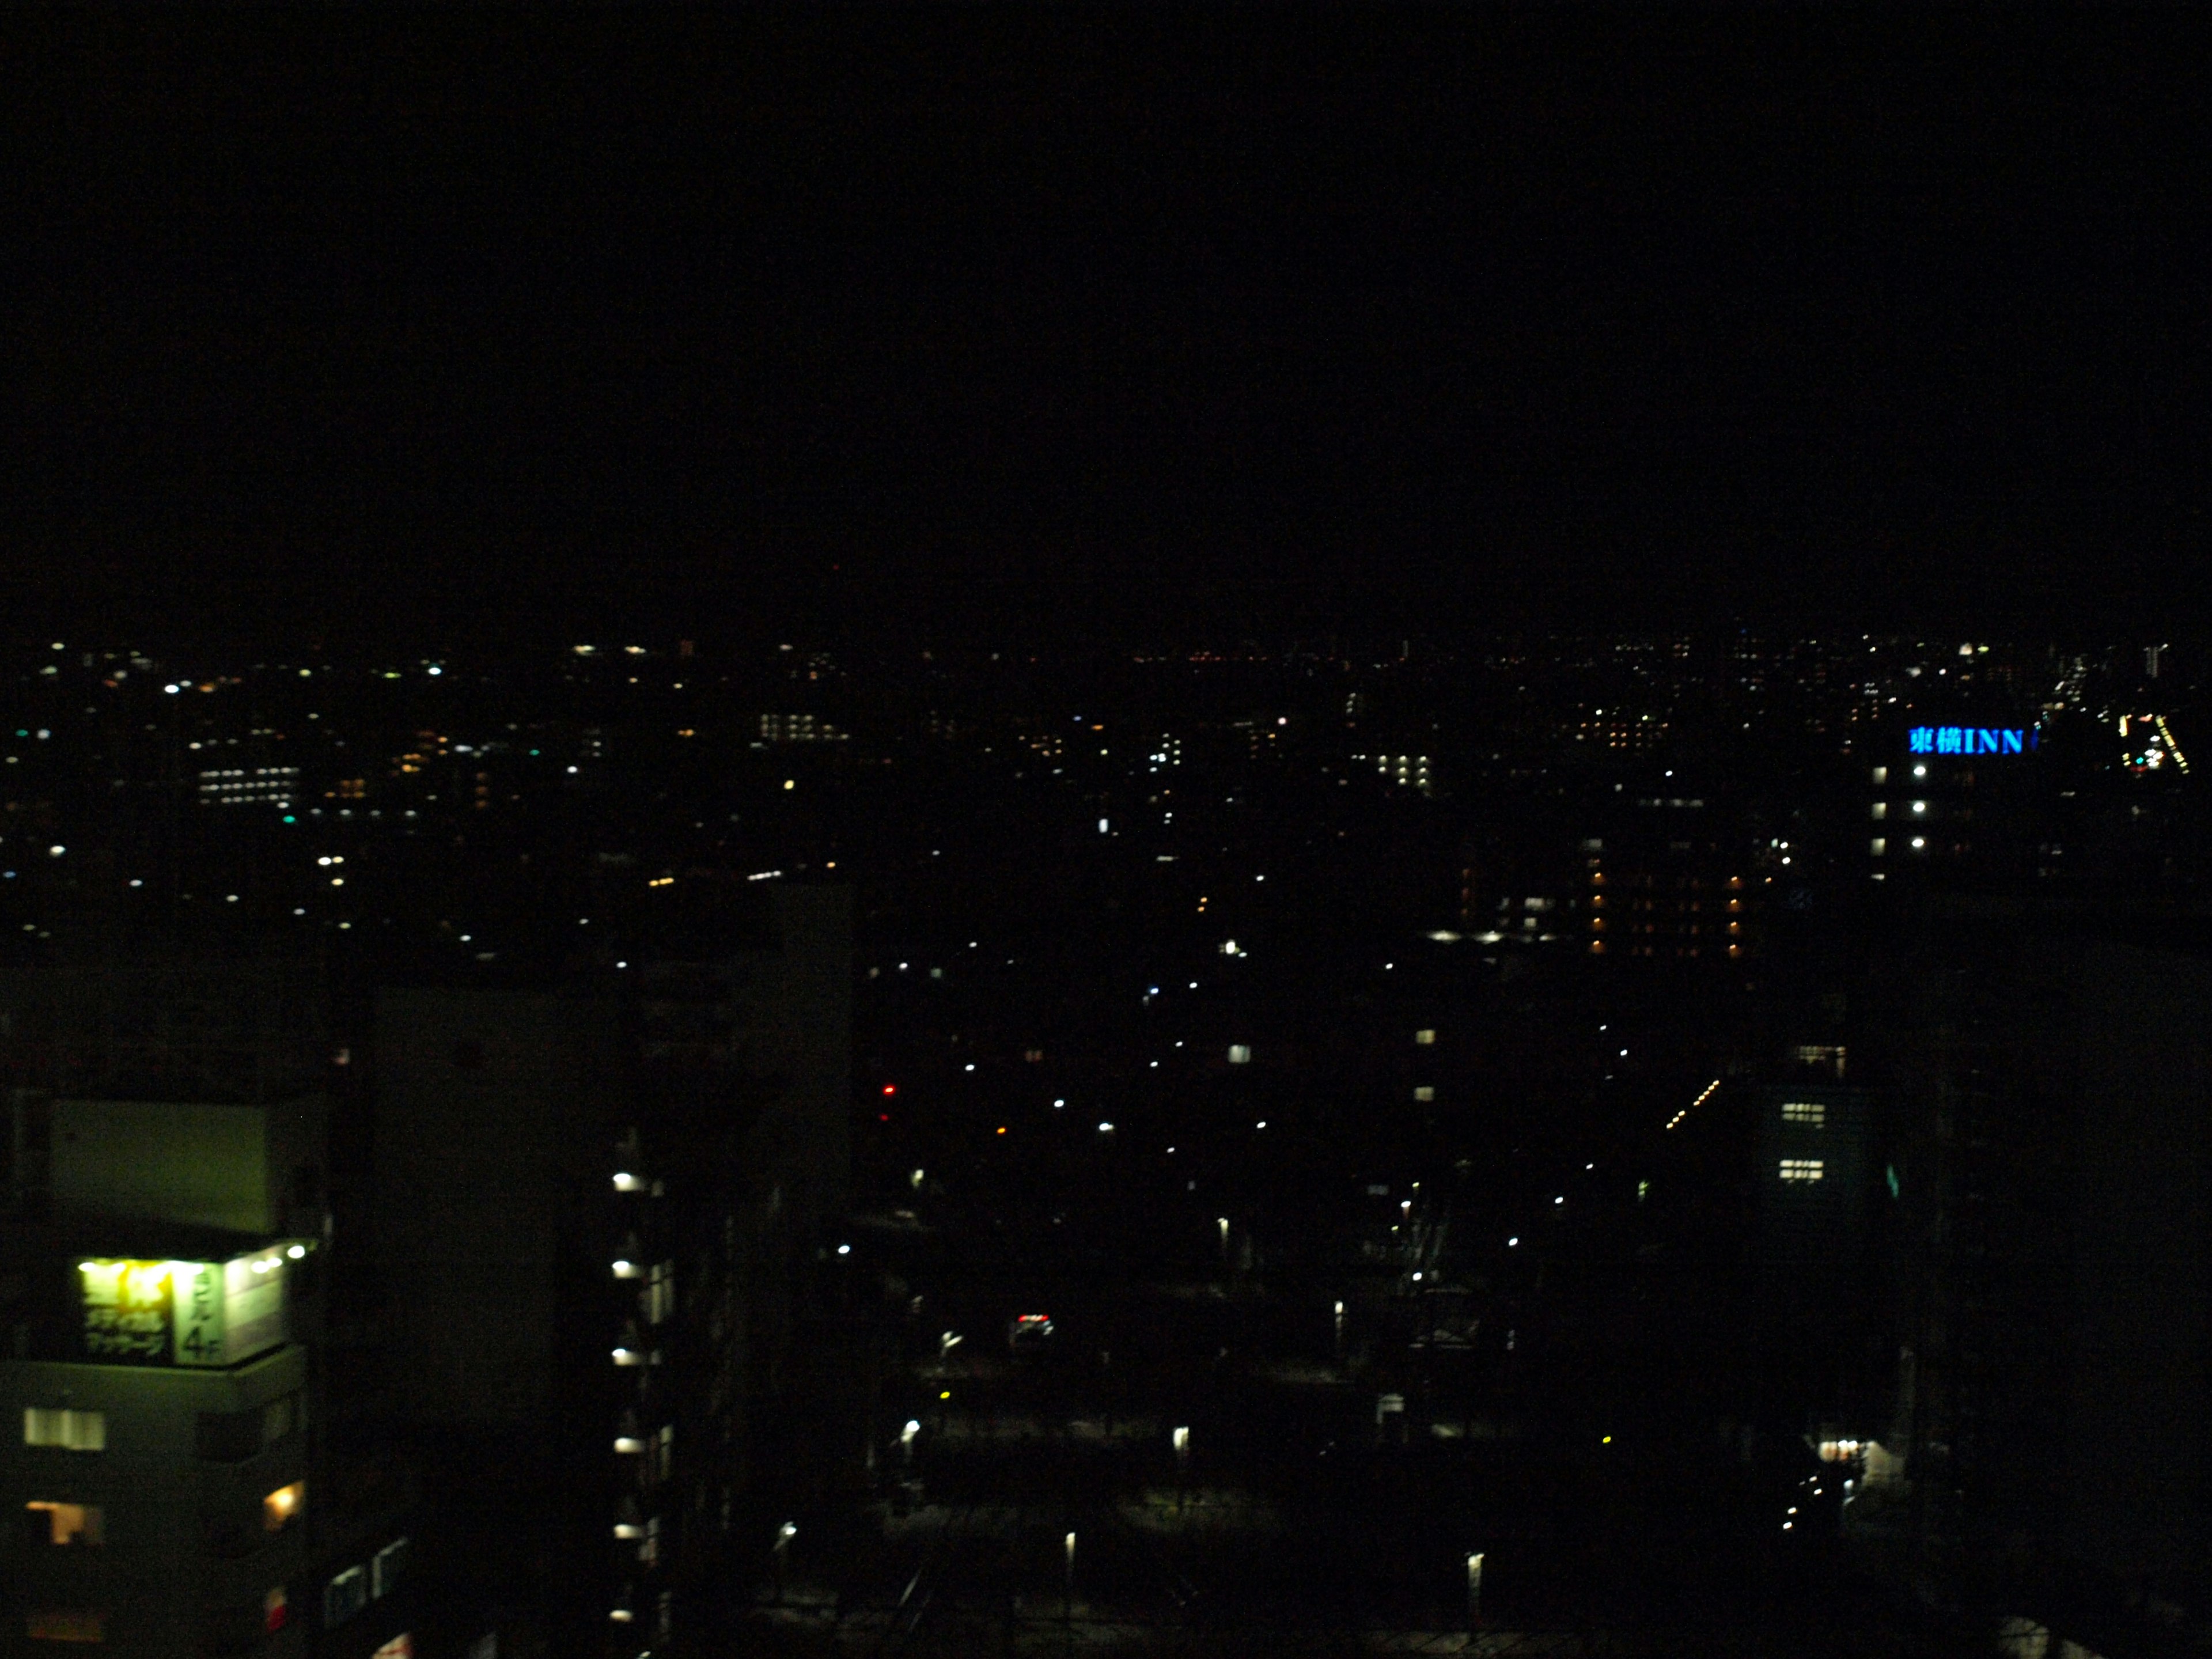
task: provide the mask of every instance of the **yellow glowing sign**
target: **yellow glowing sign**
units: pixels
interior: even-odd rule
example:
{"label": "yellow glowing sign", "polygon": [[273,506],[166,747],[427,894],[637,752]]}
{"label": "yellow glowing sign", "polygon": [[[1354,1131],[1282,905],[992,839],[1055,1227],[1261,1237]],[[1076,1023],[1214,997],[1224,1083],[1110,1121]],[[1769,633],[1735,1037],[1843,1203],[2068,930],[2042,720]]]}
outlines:
{"label": "yellow glowing sign", "polygon": [[222,1262],[90,1258],[79,1263],[87,1356],[107,1363],[168,1364],[190,1367],[230,1365],[287,1340],[283,1249],[275,1247]]}

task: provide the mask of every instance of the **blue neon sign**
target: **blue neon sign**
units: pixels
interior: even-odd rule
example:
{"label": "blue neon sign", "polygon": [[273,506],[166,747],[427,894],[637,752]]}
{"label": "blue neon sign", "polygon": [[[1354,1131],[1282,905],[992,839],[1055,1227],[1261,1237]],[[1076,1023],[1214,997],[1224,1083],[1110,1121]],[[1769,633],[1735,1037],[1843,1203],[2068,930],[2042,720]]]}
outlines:
{"label": "blue neon sign", "polygon": [[2037,749],[2039,734],[2037,728],[1990,728],[1924,726],[1909,728],[1908,746],[1911,753],[1946,755],[2017,754]]}

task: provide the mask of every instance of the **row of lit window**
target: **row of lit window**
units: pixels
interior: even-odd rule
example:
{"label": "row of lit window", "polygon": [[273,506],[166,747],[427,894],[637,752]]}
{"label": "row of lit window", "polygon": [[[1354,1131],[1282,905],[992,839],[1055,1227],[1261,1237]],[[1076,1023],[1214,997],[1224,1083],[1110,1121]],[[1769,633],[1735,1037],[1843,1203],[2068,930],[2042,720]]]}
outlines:
{"label": "row of lit window", "polygon": [[337,1627],[362,1611],[371,1601],[381,1599],[396,1589],[404,1571],[409,1551],[409,1540],[404,1535],[378,1551],[367,1563],[351,1566],[333,1576],[325,1586],[323,1599],[323,1620],[325,1630]]}
{"label": "row of lit window", "polygon": [[[1656,957],[1661,954],[1660,947],[1650,945],[1630,945],[1627,953],[1633,956]],[[1671,955],[1677,959],[1698,957],[1700,949],[1696,944],[1685,946],[1678,945],[1672,948]],[[1589,944],[1589,954],[1605,955],[1607,949],[1606,940],[1593,938]],[[1745,949],[1740,943],[1731,942],[1726,945],[1725,954],[1730,957],[1741,957]]]}
{"label": "row of lit window", "polygon": [[[25,1504],[25,1529],[31,1542],[43,1547],[100,1547],[106,1543],[104,1511],[101,1506],[54,1499],[36,1499]],[[306,1483],[299,1480],[274,1490],[261,1499],[263,1529],[272,1533],[281,1531],[304,1510]]]}
{"label": "row of lit window", "polygon": [[[200,1413],[196,1437],[197,1455],[211,1462],[240,1462],[305,1425],[305,1397],[295,1392],[239,1413]],[[24,1410],[23,1443],[26,1447],[54,1449],[82,1453],[100,1453],[106,1449],[107,1422],[105,1411],[79,1408],[27,1407]]]}

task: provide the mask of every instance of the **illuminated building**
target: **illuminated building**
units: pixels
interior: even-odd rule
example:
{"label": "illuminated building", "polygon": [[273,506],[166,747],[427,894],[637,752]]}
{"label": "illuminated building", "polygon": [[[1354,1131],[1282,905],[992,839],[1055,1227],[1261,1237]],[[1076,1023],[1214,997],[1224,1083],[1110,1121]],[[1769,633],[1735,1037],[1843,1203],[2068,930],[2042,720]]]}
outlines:
{"label": "illuminated building", "polygon": [[837,742],[847,741],[847,732],[811,714],[793,713],[789,714],[765,713],[759,716],[759,735],[762,741],[769,744]]}
{"label": "illuminated building", "polygon": [[300,768],[268,765],[201,770],[198,775],[198,795],[204,804],[222,806],[262,805],[281,808],[291,806],[299,793]]}
{"label": "illuminated building", "polygon": [[1347,757],[1356,763],[1371,764],[1380,775],[1403,787],[1409,787],[1424,795],[1433,793],[1430,757],[1424,754],[1355,754]]}
{"label": "illuminated building", "polygon": [[[2024,874],[2031,843],[2039,847],[2038,862],[2048,866],[2053,838],[2047,827],[2049,761],[2039,726],[1918,717],[1875,741],[1868,780],[1864,846],[1868,874],[1875,881],[1924,883],[1936,872],[1968,872],[1984,878]],[[2056,839],[2063,859],[2064,836]]]}
{"label": "illuminated building", "polygon": [[1589,954],[1627,961],[1726,962],[1756,955],[1761,940],[1758,926],[1765,883],[1747,879],[1742,870],[1752,861],[1741,854],[1730,855],[1705,839],[1639,836],[1629,842],[1617,836],[1584,841],[1583,890],[1574,905]]}
{"label": "illuminated building", "polygon": [[1865,1091],[1823,1082],[1795,1081],[1766,1087],[1758,1093],[1757,1192],[1763,1237],[1762,1257],[1773,1288],[1795,1304],[1829,1305],[1863,1273],[1860,1260],[1871,1192],[1868,1170],[1870,1103]]}
{"label": "illuminated building", "polygon": [[1665,718],[1649,712],[1637,713],[1621,709],[1595,708],[1577,720],[1569,732],[1574,744],[1619,756],[1640,757],[1657,750],[1666,741],[1670,726]]}
{"label": "illuminated building", "polygon": [[42,1103],[17,1099],[15,1139],[45,1154],[18,1170],[0,1273],[14,1356],[0,1362],[0,1503],[14,1518],[3,1535],[0,1653],[52,1653],[66,1642],[131,1655],[327,1654],[357,1659],[411,1640],[415,1604],[405,1583],[409,1543],[392,1492],[366,1503],[324,1450],[324,1394],[309,1352],[321,1329],[325,1237],[320,1206],[321,1103],[311,1097],[259,1103],[76,1099]]}

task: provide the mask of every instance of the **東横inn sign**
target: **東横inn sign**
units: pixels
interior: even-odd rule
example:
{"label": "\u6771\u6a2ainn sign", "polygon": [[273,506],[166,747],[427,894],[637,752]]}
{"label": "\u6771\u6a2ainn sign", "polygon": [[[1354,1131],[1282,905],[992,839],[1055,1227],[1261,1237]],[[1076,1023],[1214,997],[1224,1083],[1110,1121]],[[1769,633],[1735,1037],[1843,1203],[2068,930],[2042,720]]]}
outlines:
{"label": "\u6771\u6a2ainn sign", "polygon": [[1966,756],[1977,755],[2021,754],[2036,750],[2039,733],[2036,728],[1990,728],[1956,726],[1914,726],[1907,731],[1907,746],[1910,753]]}

